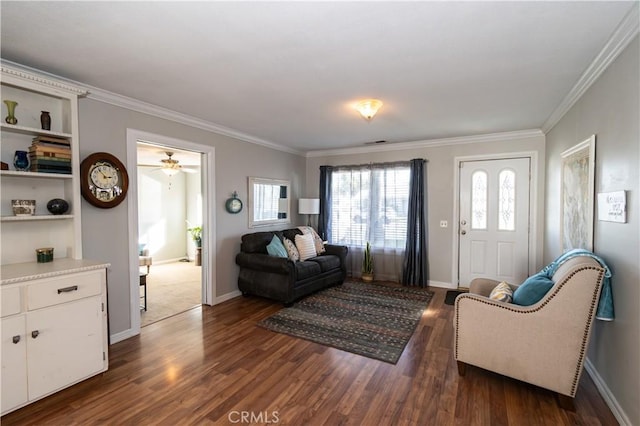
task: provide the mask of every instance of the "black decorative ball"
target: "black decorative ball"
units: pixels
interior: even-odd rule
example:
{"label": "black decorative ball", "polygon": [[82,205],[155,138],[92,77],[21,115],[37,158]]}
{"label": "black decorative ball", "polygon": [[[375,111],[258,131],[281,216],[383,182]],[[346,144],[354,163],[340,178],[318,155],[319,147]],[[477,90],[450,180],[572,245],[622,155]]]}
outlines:
{"label": "black decorative ball", "polygon": [[69,208],[68,202],[63,199],[56,198],[48,201],[47,206],[47,210],[51,213],[55,215],[59,215],[63,214],[67,212]]}

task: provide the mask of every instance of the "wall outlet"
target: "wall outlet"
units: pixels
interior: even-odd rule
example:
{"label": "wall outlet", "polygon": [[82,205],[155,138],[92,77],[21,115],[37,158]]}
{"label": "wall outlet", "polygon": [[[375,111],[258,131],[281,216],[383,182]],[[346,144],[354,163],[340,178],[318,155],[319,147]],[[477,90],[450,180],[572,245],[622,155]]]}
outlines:
{"label": "wall outlet", "polygon": [[441,220],[440,223],[440,227],[443,228],[447,228],[448,226],[448,221],[446,220]]}

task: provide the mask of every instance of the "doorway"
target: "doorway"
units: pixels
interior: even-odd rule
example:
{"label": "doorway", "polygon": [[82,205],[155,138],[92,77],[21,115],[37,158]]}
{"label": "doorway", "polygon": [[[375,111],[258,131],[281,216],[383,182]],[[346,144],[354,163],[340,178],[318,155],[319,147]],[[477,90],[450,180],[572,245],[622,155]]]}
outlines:
{"label": "doorway", "polygon": [[458,219],[457,228],[458,266],[457,274],[459,287],[467,287],[474,278],[485,277],[512,283],[522,282],[528,275],[531,255],[530,249],[531,209],[531,158],[527,157],[514,158],[460,161],[458,165]]}
{"label": "doorway", "polygon": [[[200,304],[213,305],[215,290],[215,241],[214,179],[214,148],[186,141],[131,129],[127,129],[127,159],[129,164],[140,165],[132,170],[128,204],[130,245],[131,335],[140,334],[140,327]],[[196,284],[194,301],[167,300],[171,297],[185,298],[187,287]],[[199,250],[194,239],[193,228],[199,228]],[[152,258],[143,264],[142,255]],[[161,294],[163,285],[168,292]],[[162,307],[160,295],[165,299]]]}
{"label": "doorway", "polygon": [[200,248],[202,224],[201,153],[182,149],[172,146],[163,146],[145,142],[137,142],[138,230],[138,244],[141,251],[140,265],[141,283],[141,327],[201,305],[202,281]]}

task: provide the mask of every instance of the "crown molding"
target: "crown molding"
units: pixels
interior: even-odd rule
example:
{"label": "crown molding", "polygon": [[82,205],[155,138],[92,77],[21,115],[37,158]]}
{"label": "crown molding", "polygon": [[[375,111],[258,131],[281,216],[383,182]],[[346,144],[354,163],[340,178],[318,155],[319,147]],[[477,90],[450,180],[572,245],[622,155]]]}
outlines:
{"label": "crown molding", "polygon": [[33,81],[76,93],[81,96],[85,96],[90,99],[175,122],[192,127],[197,128],[276,150],[304,157],[304,152],[225,127],[208,121],[152,104],[85,84],[37,69],[2,59],[2,72],[5,72],[5,67],[11,74],[21,78],[28,78]]}
{"label": "crown molding", "polygon": [[97,88],[91,87],[88,98],[116,106],[153,116],[176,122],[192,127],[197,128],[243,141],[266,147],[272,149],[300,156],[304,156],[304,152],[249,135],[208,121],[152,104]]}
{"label": "crown molding", "polygon": [[87,91],[75,84],[68,84],[62,81],[58,78],[50,78],[52,75],[45,74],[33,69],[16,64],[12,62],[0,59],[1,63],[1,72],[7,76],[11,76],[18,79],[34,83],[70,93],[77,96],[87,96]]}
{"label": "crown molding", "polygon": [[511,141],[535,137],[544,136],[544,133],[538,129],[526,130],[458,137],[395,143],[388,143],[376,145],[369,145],[350,148],[308,151],[306,154],[306,158],[317,157],[370,153],[377,152],[384,152],[425,148],[466,144],[506,141]]}
{"label": "crown molding", "polygon": [[640,25],[639,4],[635,3],[600,52],[595,58],[560,104],[547,119],[542,126],[542,130],[545,134],[549,132],[585,93],[628,45],[635,37],[639,33]]}

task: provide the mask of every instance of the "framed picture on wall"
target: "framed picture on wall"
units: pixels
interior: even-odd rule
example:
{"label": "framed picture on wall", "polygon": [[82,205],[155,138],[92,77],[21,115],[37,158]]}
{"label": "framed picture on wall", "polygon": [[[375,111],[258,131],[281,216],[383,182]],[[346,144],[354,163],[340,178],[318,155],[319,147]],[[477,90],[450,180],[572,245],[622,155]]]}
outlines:
{"label": "framed picture on wall", "polygon": [[560,226],[561,244],[563,252],[576,248],[583,248],[593,251],[593,245],[595,176],[595,134],[586,140],[561,153],[561,193],[560,214],[561,222]]}

